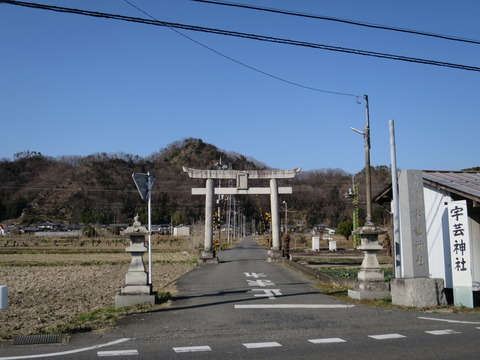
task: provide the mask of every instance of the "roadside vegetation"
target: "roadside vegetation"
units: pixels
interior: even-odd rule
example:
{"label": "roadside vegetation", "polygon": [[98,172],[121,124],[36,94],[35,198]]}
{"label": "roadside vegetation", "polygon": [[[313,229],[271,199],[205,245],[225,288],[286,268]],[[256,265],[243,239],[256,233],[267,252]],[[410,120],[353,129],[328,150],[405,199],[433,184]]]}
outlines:
{"label": "roadside vegetation", "polygon": [[[152,259],[154,292],[158,295],[158,303],[152,306],[140,305],[128,308],[114,309],[115,296],[125,283],[125,277],[132,257],[124,251],[129,241],[98,238],[94,246],[79,246],[74,242],[80,242],[86,239],[36,239],[34,244],[23,237],[19,239],[9,238],[9,247],[4,240],[0,241],[0,284],[8,286],[8,309],[0,311],[0,339],[7,340],[22,335],[38,334],[71,333],[109,328],[113,326],[118,319],[129,314],[156,310],[168,305],[171,298],[175,293],[175,280],[197,266],[197,251],[188,238],[154,237]],[[148,256],[144,256],[145,265],[148,270]]]}

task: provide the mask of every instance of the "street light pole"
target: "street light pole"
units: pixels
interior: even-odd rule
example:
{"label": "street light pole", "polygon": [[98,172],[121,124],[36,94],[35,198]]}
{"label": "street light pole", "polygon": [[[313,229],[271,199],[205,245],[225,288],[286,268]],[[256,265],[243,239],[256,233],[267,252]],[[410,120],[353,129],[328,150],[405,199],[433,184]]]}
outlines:
{"label": "street light pole", "polygon": [[368,95],[363,95],[366,105],[366,125],[363,132],[352,127],[351,129],[356,132],[364,136],[365,148],[365,166],[366,188],[366,200],[367,210],[366,221],[365,226],[373,226],[372,217],[372,203],[371,186],[370,151],[371,146],[370,137],[370,125],[369,110]]}
{"label": "street light pole", "polygon": [[372,221],[372,206],[371,183],[370,160],[370,125],[368,95],[363,95],[366,105],[366,125],[363,132],[353,128],[352,130],[363,135],[365,143],[365,164],[367,213],[365,225],[352,232],[352,235],[360,235],[361,245],[357,248],[363,251],[364,257],[361,267],[357,275],[357,280],[355,283],[354,290],[348,290],[348,296],[359,300],[366,299],[389,297],[390,293],[388,288],[388,284],[384,282],[384,273],[379,264],[376,253],[383,248],[378,242],[378,236],[385,233],[384,229],[377,228]]}
{"label": "street light pole", "polygon": [[364,132],[365,144],[365,151],[366,173],[366,188],[367,204],[367,208],[366,225],[369,226],[373,225],[372,218],[372,201],[371,186],[370,151],[371,146],[370,139],[370,128],[369,109],[368,96],[364,94],[364,98],[366,103],[366,124]]}

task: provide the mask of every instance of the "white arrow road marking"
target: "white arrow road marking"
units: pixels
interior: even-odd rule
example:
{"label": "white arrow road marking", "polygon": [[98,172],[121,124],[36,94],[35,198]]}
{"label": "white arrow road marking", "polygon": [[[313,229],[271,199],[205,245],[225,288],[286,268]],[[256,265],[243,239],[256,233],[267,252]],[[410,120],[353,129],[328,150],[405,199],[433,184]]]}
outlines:
{"label": "white arrow road marking", "polygon": [[253,273],[244,272],[244,275],[247,277],[252,277],[257,278],[261,277],[265,277],[267,276],[263,273],[259,273],[251,272]]}
{"label": "white arrow road marking", "polygon": [[320,339],[315,339],[307,340],[310,342],[316,344],[334,343],[337,343],[346,342],[346,340],[339,338],[324,338]]}
{"label": "white arrow road marking", "polygon": [[374,339],[381,340],[392,339],[405,338],[406,336],[400,334],[396,334],[394,333],[392,334],[388,334],[372,335],[368,335],[368,337],[370,337]]}
{"label": "white arrow road marking", "polygon": [[100,357],[122,356],[139,355],[138,351],[136,350],[120,350],[116,351],[98,351],[97,354]]}
{"label": "white arrow road marking", "polygon": [[274,286],[275,284],[270,280],[247,280],[249,286],[258,286],[262,287],[269,286]]}
{"label": "white arrow road marking", "polygon": [[211,351],[212,349],[208,346],[196,346],[194,347],[174,347],[173,350],[177,353],[194,352],[198,352]]}
{"label": "white arrow road marking", "polygon": [[234,305],[234,309],[321,309],[344,308],[350,308],[356,306],[354,305],[332,304],[254,304],[248,305]]}
{"label": "white arrow road marking", "polygon": [[97,349],[118,344],[128,341],[131,338],[123,338],[118,340],[107,343],[79,349],[55,353],[40,354],[32,355],[19,356],[7,357],[1,357],[0,360],[13,360],[26,359],[41,358],[48,357],[63,356],[76,353]]}
{"label": "white arrow road marking", "polygon": [[254,294],[255,297],[267,297],[270,299],[275,299],[275,295],[278,296],[282,296],[282,294],[280,291],[280,289],[252,289],[252,291],[262,291],[265,293],[263,294]]}
{"label": "white arrow road marking", "polygon": [[277,347],[281,347],[282,345],[277,342],[264,342],[262,343],[248,343],[242,344],[247,348],[251,349],[256,348],[264,348]]}
{"label": "white arrow road marking", "polygon": [[418,319],[429,320],[446,322],[451,323],[469,324],[480,324],[480,322],[473,322],[456,320],[442,319],[436,318],[422,317],[418,317]]}
{"label": "white arrow road marking", "polygon": [[444,330],[428,331],[424,331],[427,333],[433,335],[446,335],[455,334],[459,334],[462,332],[458,332],[453,330],[447,329],[449,330]]}

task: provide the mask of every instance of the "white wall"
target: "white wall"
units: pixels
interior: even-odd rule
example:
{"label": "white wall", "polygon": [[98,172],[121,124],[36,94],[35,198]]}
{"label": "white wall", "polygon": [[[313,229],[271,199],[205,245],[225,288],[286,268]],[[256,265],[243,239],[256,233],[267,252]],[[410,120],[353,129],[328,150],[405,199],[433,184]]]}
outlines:
{"label": "white wall", "polygon": [[431,278],[440,278],[444,279],[446,287],[452,287],[451,259],[450,252],[448,227],[447,206],[445,203],[452,201],[449,193],[426,184],[424,184],[424,190],[425,212],[428,250],[429,272]]}
{"label": "white wall", "polygon": [[469,215],[470,242],[472,247],[471,259],[472,265],[472,281],[476,282],[480,282],[480,210],[476,210],[479,208],[469,208]]}
{"label": "white wall", "polygon": [[180,226],[178,227],[174,227],[173,236],[189,236],[190,234],[190,228],[186,226]]}

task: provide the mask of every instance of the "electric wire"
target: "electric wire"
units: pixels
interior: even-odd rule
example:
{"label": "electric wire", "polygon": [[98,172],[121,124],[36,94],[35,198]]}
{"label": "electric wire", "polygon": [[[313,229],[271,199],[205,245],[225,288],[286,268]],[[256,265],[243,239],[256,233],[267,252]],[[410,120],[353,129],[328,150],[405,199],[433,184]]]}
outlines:
{"label": "electric wire", "polygon": [[208,0],[190,0],[192,1],[220,5],[243,8],[249,9],[269,12],[295,16],[309,18],[331,21],[366,27],[371,28],[405,33],[431,37],[454,41],[464,42],[474,44],[480,44],[480,40],[471,39],[455,36],[435,33],[416,30],[398,27],[370,23],[353,20],[317,15],[270,8],[222,1]]}
{"label": "electric wire", "polygon": [[[358,95],[340,92],[331,91],[312,87],[304,85],[282,78],[259,69],[242,62],[227,55],[218,51],[175,29],[176,28],[168,27],[173,31],[179,35],[210,51],[226,59],[251,70],[279,81],[305,89],[314,91],[319,92],[337,95],[348,96],[354,97],[358,98]],[[127,3],[133,7],[147,16],[154,20],[159,21],[159,20],[134,4],[128,0],[123,0]]]}
{"label": "electric wire", "polygon": [[30,3],[11,0],[0,0],[0,3],[3,3],[28,7],[67,13],[71,13],[102,18],[119,20],[158,26],[177,28],[214,34],[241,38],[273,43],[282,44],[346,53],[366,56],[428,65],[458,69],[462,70],[480,72],[480,67],[419,58],[370,51],[308,42],[247,33],[217,29],[155,20],[125,16],[121,15],[104,13],[92,11],[61,7],[34,3]]}

